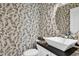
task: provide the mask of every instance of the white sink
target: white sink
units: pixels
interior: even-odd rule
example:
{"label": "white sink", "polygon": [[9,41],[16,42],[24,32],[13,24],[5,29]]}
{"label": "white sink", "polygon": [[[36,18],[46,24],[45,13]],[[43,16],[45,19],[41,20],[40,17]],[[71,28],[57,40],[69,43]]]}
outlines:
{"label": "white sink", "polygon": [[67,39],[59,37],[43,37],[49,45],[50,45],[63,51],[65,51],[69,49],[70,48],[74,47],[74,46],[77,41],[78,40],[68,39]]}

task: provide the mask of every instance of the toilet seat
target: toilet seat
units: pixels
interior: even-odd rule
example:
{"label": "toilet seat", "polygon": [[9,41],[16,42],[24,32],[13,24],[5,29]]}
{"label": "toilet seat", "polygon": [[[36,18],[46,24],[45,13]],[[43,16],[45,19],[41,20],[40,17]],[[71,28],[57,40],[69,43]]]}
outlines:
{"label": "toilet seat", "polygon": [[23,53],[23,56],[34,56],[38,55],[38,50],[36,49],[30,49],[26,51]]}

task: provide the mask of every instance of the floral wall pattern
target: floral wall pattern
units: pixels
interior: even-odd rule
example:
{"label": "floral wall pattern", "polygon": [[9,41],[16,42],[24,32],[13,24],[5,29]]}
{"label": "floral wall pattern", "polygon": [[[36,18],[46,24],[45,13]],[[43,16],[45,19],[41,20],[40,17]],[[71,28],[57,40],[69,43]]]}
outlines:
{"label": "floral wall pattern", "polygon": [[70,31],[70,9],[77,7],[79,7],[79,3],[69,3],[65,5],[64,5],[60,3],[58,4],[42,4],[41,7],[41,23],[40,27],[41,31],[39,32],[43,33],[40,35],[45,36],[57,36],[61,34],[66,33]]}
{"label": "floral wall pattern", "polygon": [[40,19],[39,17],[39,13],[38,8],[39,10],[39,5],[37,4],[18,4],[14,3],[16,4],[9,3],[11,4],[5,3],[1,3],[0,6],[0,55],[10,55],[8,56],[14,55],[12,56],[16,55],[15,56],[19,55],[23,55],[21,54],[26,50],[34,47],[36,38],[37,38],[39,31],[39,27],[38,23]]}
{"label": "floral wall pattern", "polygon": [[41,13],[40,18],[41,16],[41,20],[40,23],[41,21],[40,28],[41,36],[48,36],[46,37],[51,36],[55,36],[59,33],[59,29],[58,31],[55,19],[55,16],[57,9],[61,4],[57,4],[53,3],[55,4],[41,4],[41,8],[40,6],[41,10]]}
{"label": "floral wall pattern", "polygon": [[64,33],[69,31],[69,10],[72,8],[78,7],[79,5],[78,3],[73,4],[71,3],[72,4],[67,4],[63,6],[60,5],[62,4],[55,4],[57,3],[50,4],[52,3],[48,4],[44,3],[45,4],[40,3],[42,4],[37,3],[39,4],[31,3],[33,4],[28,3],[30,4],[26,4],[22,3],[24,4],[18,3],[19,4],[15,3],[14,4],[12,3],[0,3],[0,56],[4,55],[13,56],[11,55],[15,56],[18,56],[24,54],[22,53],[28,49],[33,48],[34,48],[34,47],[36,44],[35,40],[36,42],[37,37],[42,36],[55,36],[61,33]]}
{"label": "floral wall pattern", "polygon": [[[57,18],[55,18],[57,26],[58,29],[60,33],[65,33],[69,31],[70,31],[70,9],[74,8],[79,7],[79,3],[70,3],[63,6],[59,7],[58,8],[56,12],[56,16],[55,17]],[[79,56],[79,49],[75,51],[72,55],[73,56]]]}
{"label": "floral wall pattern", "polygon": [[56,12],[56,16],[55,17],[57,18],[55,18],[57,26],[58,29],[60,33],[65,33],[69,31],[70,31],[70,9],[77,7],[79,7],[79,3],[70,3],[63,6],[59,7],[58,8]]}

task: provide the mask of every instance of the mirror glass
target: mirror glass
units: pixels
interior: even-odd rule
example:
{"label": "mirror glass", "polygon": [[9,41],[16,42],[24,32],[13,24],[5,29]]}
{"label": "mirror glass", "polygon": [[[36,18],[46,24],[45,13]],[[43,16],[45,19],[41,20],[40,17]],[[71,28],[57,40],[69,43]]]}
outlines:
{"label": "mirror glass", "polygon": [[70,9],[70,30],[72,34],[73,32],[73,34],[78,32],[79,30],[79,7],[74,8]]}

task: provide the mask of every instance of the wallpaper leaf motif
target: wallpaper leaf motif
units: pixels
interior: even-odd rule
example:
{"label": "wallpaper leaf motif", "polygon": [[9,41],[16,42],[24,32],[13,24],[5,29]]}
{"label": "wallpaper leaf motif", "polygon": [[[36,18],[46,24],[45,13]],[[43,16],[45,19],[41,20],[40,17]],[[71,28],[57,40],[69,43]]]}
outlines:
{"label": "wallpaper leaf motif", "polygon": [[[16,3],[12,4],[14,3],[0,3],[0,53],[1,57],[3,55],[13,56],[11,55],[16,56],[22,55],[24,51],[28,50],[26,49],[34,48],[34,45],[36,45],[36,42],[35,42],[38,37],[41,36],[55,36],[60,33],[63,33],[69,31],[69,21],[68,23],[69,19],[69,11],[67,11],[71,8],[77,7],[79,6],[78,2],[77,4],[68,4],[64,6],[58,7],[56,3],[52,4],[51,3],[49,4],[44,3],[46,4],[44,4],[40,3],[42,4],[37,3],[39,4],[32,3],[26,4]],[[54,8],[57,8],[57,11],[54,10]],[[56,12],[56,16],[55,14]]]}
{"label": "wallpaper leaf motif", "polygon": [[1,3],[0,6],[0,55],[10,55],[8,56],[15,55],[22,55],[23,52],[30,48],[31,48],[35,47],[32,45],[36,44],[34,43],[37,37],[36,33],[37,35],[38,33],[38,29],[39,29],[38,25],[39,17],[39,12],[38,14],[39,10],[38,11],[39,7],[38,4],[18,4],[14,3],[16,4]]}

